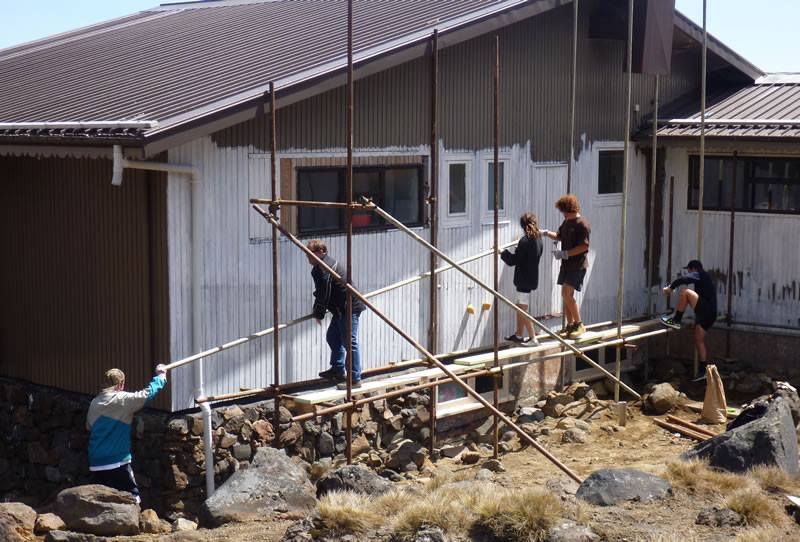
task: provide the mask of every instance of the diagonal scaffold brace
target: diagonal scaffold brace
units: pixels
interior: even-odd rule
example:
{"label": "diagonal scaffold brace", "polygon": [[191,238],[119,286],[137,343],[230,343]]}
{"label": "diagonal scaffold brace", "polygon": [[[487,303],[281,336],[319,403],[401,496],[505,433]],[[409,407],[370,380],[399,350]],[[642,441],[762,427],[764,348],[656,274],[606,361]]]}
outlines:
{"label": "diagonal scaffold brace", "polygon": [[637,399],[641,399],[641,395],[620,380],[577,348],[552,331],[538,320],[519,307],[506,297],[482,281],[476,276],[459,265],[451,258],[425,240],[383,209],[371,202],[366,198],[362,198],[364,203],[372,203],[364,206],[371,210],[427,248],[435,253],[441,258],[481,287],[538,327],[574,354],[600,371],[609,379]]}
{"label": "diagonal scaffold brace", "polygon": [[480,394],[453,372],[435,356],[378,309],[362,294],[313,253],[299,240],[282,226],[271,213],[254,204],[252,207],[294,245],[301,249],[303,253],[328,273],[351,293],[353,297],[360,299],[368,308],[419,352],[430,362],[461,387],[467,393],[501,420],[509,427],[519,434],[520,438],[532,446],[572,479],[580,484],[582,481],[575,472],[560,461],[502,412],[496,408]]}

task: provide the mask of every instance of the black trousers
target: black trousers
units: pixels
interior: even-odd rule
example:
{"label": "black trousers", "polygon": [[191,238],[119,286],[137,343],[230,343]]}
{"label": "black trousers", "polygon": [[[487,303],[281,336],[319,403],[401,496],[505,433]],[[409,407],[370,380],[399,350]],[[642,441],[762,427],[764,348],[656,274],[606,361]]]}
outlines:
{"label": "black trousers", "polygon": [[122,491],[130,492],[136,498],[137,502],[141,502],[139,489],[136,482],[130,463],[110,470],[92,471],[92,478],[94,483],[104,485]]}

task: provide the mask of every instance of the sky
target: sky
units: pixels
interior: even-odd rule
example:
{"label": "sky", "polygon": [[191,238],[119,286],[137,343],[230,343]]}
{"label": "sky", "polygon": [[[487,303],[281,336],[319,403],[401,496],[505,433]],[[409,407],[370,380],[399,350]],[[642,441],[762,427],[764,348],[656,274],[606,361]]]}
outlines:
{"label": "sky", "polygon": [[[797,39],[798,25],[800,21],[800,0],[708,0],[708,31],[765,72],[787,71],[800,72],[800,43]],[[0,0],[0,19],[4,22],[3,31],[0,35],[0,49],[127,14],[158,5],[158,0]],[[702,21],[702,0],[676,0],[677,8],[698,23]]]}

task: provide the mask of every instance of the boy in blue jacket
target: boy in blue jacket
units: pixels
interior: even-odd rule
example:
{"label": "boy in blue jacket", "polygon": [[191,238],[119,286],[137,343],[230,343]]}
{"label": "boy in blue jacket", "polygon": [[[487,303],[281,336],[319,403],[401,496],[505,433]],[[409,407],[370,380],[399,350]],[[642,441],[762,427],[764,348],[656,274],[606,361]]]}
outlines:
{"label": "boy in blue jacket", "polygon": [[131,425],[134,415],[156,396],[166,384],[166,371],[163,365],[157,365],[156,374],[145,389],[135,392],[124,392],[125,374],[120,369],[111,369],[105,373],[106,387],[92,401],[88,411],[86,425],[90,432],[89,447],[89,463],[94,483],[100,484],[133,494],[137,502],[140,502],[139,490],[135,480],[131,466]]}

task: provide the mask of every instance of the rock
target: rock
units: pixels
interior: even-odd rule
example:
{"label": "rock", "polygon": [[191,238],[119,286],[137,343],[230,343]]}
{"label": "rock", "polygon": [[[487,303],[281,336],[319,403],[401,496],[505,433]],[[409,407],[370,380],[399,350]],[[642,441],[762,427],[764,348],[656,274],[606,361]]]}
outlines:
{"label": "rock", "polygon": [[542,408],[543,413],[547,416],[552,417],[560,417],[565,406],[573,401],[572,396],[562,393],[551,392],[548,396],[545,404]]}
{"label": "rock", "polygon": [[55,530],[47,533],[44,538],[44,542],[95,542],[104,541],[105,539],[95,537],[94,535],[61,530]]}
{"label": "rock", "polygon": [[723,508],[711,507],[703,510],[699,513],[696,520],[695,524],[705,525],[713,527],[734,527],[747,524],[745,518],[733,510],[728,508]]}
{"label": "rock", "polygon": [[318,436],[317,450],[321,456],[329,456],[333,455],[335,447],[334,437],[329,432],[323,432]]}
{"label": "rock", "polygon": [[439,526],[423,525],[417,532],[407,539],[410,542],[449,542],[451,539],[445,535],[444,531]]}
{"label": "rock", "polygon": [[475,481],[491,481],[494,477],[494,473],[490,470],[482,468],[475,474]]}
{"label": "rock", "polygon": [[398,470],[402,470],[413,464],[417,469],[421,467],[426,457],[420,453],[424,451],[420,444],[410,440],[406,439],[397,444],[393,451],[391,451],[388,459],[385,464],[389,469]]}
{"label": "rock", "polygon": [[445,447],[440,450],[440,454],[442,457],[451,458],[451,459],[456,457],[460,454],[466,449],[466,445],[458,445],[454,446],[449,446]]}
{"label": "rock", "polygon": [[289,526],[283,536],[280,542],[313,542],[314,540],[312,533],[316,528],[313,521],[309,518],[305,518],[296,522]]}
{"label": "rock", "polygon": [[520,414],[515,422],[518,424],[533,423],[537,423],[543,421],[546,416],[544,412],[540,409],[527,407],[520,410]]}
{"label": "rock", "polygon": [[241,461],[245,461],[249,460],[252,452],[252,450],[249,444],[238,444],[232,447],[232,454],[236,459]]}
{"label": "rock", "polygon": [[765,416],[725,432],[699,444],[682,455],[683,459],[701,458],[710,460],[710,466],[732,472],[744,472],[758,465],[773,465],[796,477],[800,472],[798,468],[798,456],[797,435],[789,408],[783,400],[777,399],[768,406]]}
{"label": "rock", "polygon": [[251,521],[268,519],[277,512],[298,512],[305,513],[314,507],[316,503],[314,487],[311,483],[305,470],[295,463],[282,451],[268,447],[258,449],[249,468],[235,472],[226,482],[219,487],[212,497],[205,501],[200,512],[204,524],[215,526],[233,521]]}
{"label": "rock", "polygon": [[147,509],[141,512],[139,521],[140,527],[140,531],[143,533],[154,534],[158,534],[162,533],[160,520],[156,512],[151,509]]}
{"label": "rock", "polygon": [[403,477],[397,472],[393,470],[387,468],[380,471],[379,475],[384,478],[386,478],[393,482],[398,482],[403,480]]}
{"label": "rock", "polygon": [[585,421],[576,418],[575,422],[574,427],[583,431],[588,432],[589,432],[591,428],[590,424]]}
{"label": "rock", "polygon": [[482,468],[496,473],[499,472],[505,472],[506,470],[501,461],[497,459],[488,459],[482,466]]}
{"label": "rock", "polygon": [[229,448],[238,442],[238,440],[236,436],[226,432],[224,432],[220,438],[219,443],[219,447],[225,449]]}
{"label": "rock", "polygon": [[547,542],[598,542],[602,539],[587,526],[577,524],[571,521],[566,521],[554,527],[550,530]]}
{"label": "rock", "polygon": [[544,484],[547,490],[561,497],[570,497],[575,495],[579,487],[578,483],[570,478],[563,477],[550,479]]}
{"label": "rock", "polygon": [[274,430],[272,425],[269,421],[265,420],[259,419],[252,424],[252,428],[255,435],[257,435],[258,439],[267,443],[272,441],[274,438]]}
{"label": "rock", "polygon": [[576,419],[570,417],[560,418],[556,425],[556,429],[567,430],[576,427]]}
{"label": "rock", "polygon": [[464,451],[460,457],[461,462],[465,464],[476,464],[480,460],[481,456],[479,452],[473,451]]}
{"label": "rock", "polygon": [[21,541],[33,538],[34,529],[37,516],[36,512],[30,507],[22,503],[16,502],[10,503],[0,503],[0,538],[4,541]]}
{"label": "rock", "polygon": [[737,392],[747,395],[753,395],[759,393],[764,387],[764,383],[758,375],[751,372],[746,372],[741,376],[743,377],[736,382],[735,388]]}
{"label": "rock", "polygon": [[674,409],[677,403],[679,395],[670,383],[662,383],[652,386],[647,394],[643,398],[643,408],[648,412],[658,414],[664,414]]}
{"label": "rock", "polygon": [[369,442],[366,437],[362,434],[352,440],[351,449],[354,456],[362,454],[367,452],[371,450],[371,446]]}
{"label": "rock", "polygon": [[295,443],[302,438],[303,432],[302,428],[299,423],[292,423],[287,429],[280,432],[278,441],[281,447],[289,446]]}
{"label": "rock", "polygon": [[172,525],[172,532],[192,531],[196,530],[198,526],[196,522],[183,518],[178,518]]}
{"label": "rock", "polygon": [[573,400],[581,400],[588,395],[591,399],[594,393],[589,385],[583,382],[574,382],[567,387],[564,391],[565,394],[572,396]]}
{"label": "rock", "polygon": [[139,522],[140,508],[132,494],[96,484],[92,484],[65,489],[58,494],[53,510],[65,523],[68,529],[76,531],[104,536],[135,535],[139,533]]}
{"label": "rock", "polygon": [[587,441],[587,437],[586,433],[582,430],[575,427],[565,431],[562,435],[561,441],[565,443],[584,443]]}
{"label": "rock", "polygon": [[34,532],[40,535],[50,532],[50,531],[63,530],[66,526],[63,520],[55,514],[51,513],[45,513],[37,516],[35,523]]}
{"label": "rock", "polygon": [[774,394],[774,397],[780,397],[787,405],[792,415],[794,426],[800,425],[800,397],[796,391],[792,391],[784,387],[779,387]]}
{"label": "rock", "polygon": [[666,480],[656,476],[632,469],[602,469],[593,473],[585,479],[578,489],[576,496],[590,503],[603,506],[609,506],[626,501],[648,502],[665,498],[672,495],[672,488]]}
{"label": "rock", "polygon": [[367,495],[380,495],[390,490],[393,484],[362,465],[353,465],[345,466],[329,473],[318,480],[316,493],[318,498],[332,491],[343,491],[348,490]]}

